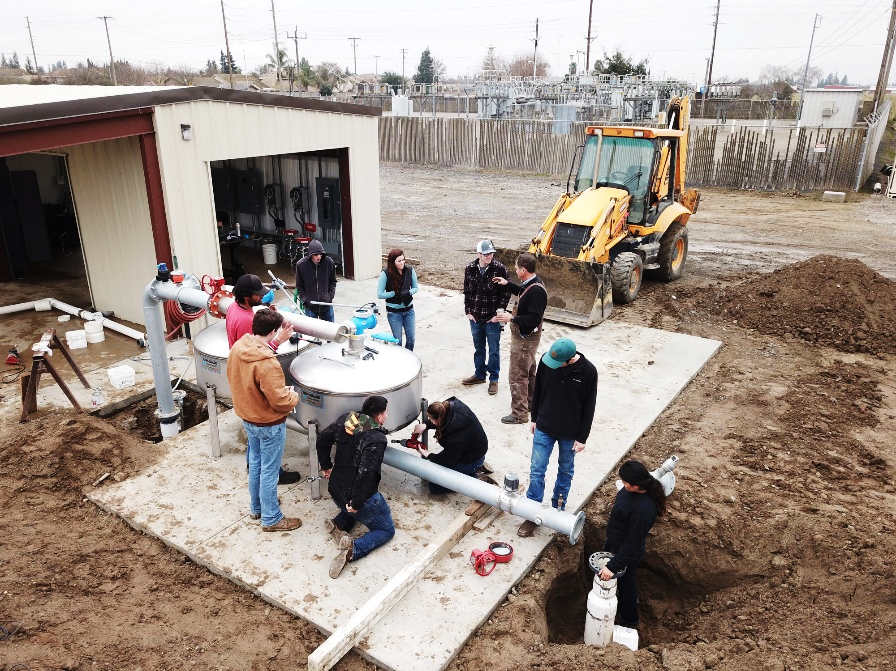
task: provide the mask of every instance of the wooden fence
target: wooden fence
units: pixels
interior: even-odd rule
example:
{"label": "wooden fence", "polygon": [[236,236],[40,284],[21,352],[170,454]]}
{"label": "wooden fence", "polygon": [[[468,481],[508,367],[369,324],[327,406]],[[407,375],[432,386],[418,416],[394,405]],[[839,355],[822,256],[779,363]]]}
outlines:
{"label": "wooden fence", "polygon": [[[694,186],[715,186],[744,189],[808,191],[821,189],[852,190],[866,150],[866,128],[838,129],[801,128],[767,130],[742,127],[736,130],[714,125],[691,129],[686,182]],[[489,120],[437,117],[381,117],[379,126],[380,160],[388,162],[507,170],[566,177],[576,148],[583,142],[585,123],[535,120]]]}
{"label": "wooden fence", "polygon": [[721,140],[719,125],[691,130],[686,182],[694,186],[717,186],[740,189],[809,191],[822,189],[837,190],[849,190],[854,189],[857,171],[862,159],[866,128],[841,129],[794,128],[787,131],[786,138],[771,133],[742,128]]}

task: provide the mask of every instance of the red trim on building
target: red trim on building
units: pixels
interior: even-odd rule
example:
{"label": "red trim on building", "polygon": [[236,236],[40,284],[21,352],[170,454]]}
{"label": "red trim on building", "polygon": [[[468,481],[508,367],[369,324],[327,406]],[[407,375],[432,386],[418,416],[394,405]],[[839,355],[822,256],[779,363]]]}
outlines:
{"label": "red trim on building", "polygon": [[101,116],[61,119],[0,127],[0,157],[33,152],[44,151],[62,147],[146,134],[154,132],[152,110],[148,108],[121,113],[113,113]]}
{"label": "red trim on building", "polygon": [[156,258],[157,262],[165,262],[170,269],[174,268],[168,227],[163,194],[162,178],[160,168],[156,139],[154,134],[139,135],[139,141],[145,181]]}
{"label": "red trim on building", "polygon": [[354,252],[350,174],[349,163],[349,148],[338,148],[338,153],[342,222],[343,254],[344,263],[343,274],[348,279],[355,279],[354,262]]}

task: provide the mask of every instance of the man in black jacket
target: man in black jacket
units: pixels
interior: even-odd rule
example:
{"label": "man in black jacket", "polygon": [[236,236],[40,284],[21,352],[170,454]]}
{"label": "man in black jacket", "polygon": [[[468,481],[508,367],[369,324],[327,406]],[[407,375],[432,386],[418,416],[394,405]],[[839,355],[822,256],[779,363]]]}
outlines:
{"label": "man in black jacket", "polygon": [[[531,407],[533,442],[527,498],[541,503],[544,494],[546,469],[555,443],[558,447],[558,471],[551,501],[553,508],[564,510],[573,479],[575,454],[584,450],[590,432],[596,406],[598,375],[595,366],[577,351],[575,343],[566,337],[553,343],[538,365]],[[518,534],[523,537],[531,536],[538,525],[527,520],[518,528]]]}
{"label": "man in black jacket", "polygon": [[499,277],[493,279],[494,283],[507,286],[512,294],[519,297],[512,314],[500,313],[496,316],[497,321],[510,324],[511,340],[509,378],[511,397],[511,413],[500,420],[506,424],[523,424],[529,421],[530,405],[534,390],[536,373],[536,361],[535,356],[540,342],[542,321],[547,304],[547,293],[542,281],[536,274],[536,257],[530,253],[521,253],[515,262],[515,271],[521,282],[520,286]]}
{"label": "man in black jacket", "polygon": [[[328,529],[339,542],[339,552],[330,565],[329,574],[332,579],[339,576],[347,562],[356,561],[393,538],[395,531],[390,509],[384,497],[378,491],[384,454],[387,443],[386,432],[383,426],[387,418],[387,400],[380,396],[370,396],[365,401],[360,413],[350,412],[342,415],[319,434],[316,445],[322,475],[329,480],[329,494],[341,511],[327,525]],[[358,521],[368,528],[368,532],[353,540],[348,534]],[[335,460],[331,459],[331,451],[335,443]]]}
{"label": "man in black jacket", "polygon": [[300,260],[296,265],[295,271],[296,289],[307,316],[333,322],[335,321],[334,310],[331,305],[312,305],[311,302],[332,303],[335,295],[336,286],[335,261],[324,253],[324,248],[321,242],[315,239],[309,244],[307,257]]}

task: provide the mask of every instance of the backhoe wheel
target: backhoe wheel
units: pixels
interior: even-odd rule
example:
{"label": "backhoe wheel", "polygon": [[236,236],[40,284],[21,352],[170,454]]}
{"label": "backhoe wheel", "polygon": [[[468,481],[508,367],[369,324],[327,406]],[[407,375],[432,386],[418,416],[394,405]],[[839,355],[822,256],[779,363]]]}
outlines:
{"label": "backhoe wheel", "polygon": [[663,281],[672,281],[681,277],[684,271],[688,248],[688,232],[687,227],[678,222],[674,222],[668,228],[661,239],[657,261],[660,267],[656,272],[657,278]]}
{"label": "backhoe wheel", "polygon": [[612,265],[610,275],[614,303],[621,304],[628,304],[635,300],[640,290],[643,272],[643,260],[638,254],[631,252],[623,252],[617,256]]}

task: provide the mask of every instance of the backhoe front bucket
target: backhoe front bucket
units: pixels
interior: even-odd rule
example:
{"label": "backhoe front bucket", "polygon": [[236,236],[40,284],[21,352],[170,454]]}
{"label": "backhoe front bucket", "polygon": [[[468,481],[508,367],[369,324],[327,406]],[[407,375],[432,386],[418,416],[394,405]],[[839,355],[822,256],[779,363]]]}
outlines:
{"label": "backhoe front bucket", "polygon": [[[609,274],[609,264],[583,262],[557,256],[536,254],[537,262],[536,272],[545,284],[548,296],[548,306],[544,316],[551,321],[585,327],[597,324],[610,316],[612,309],[612,291]],[[516,259],[523,250],[502,249],[498,248],[496,257],[511,271],[514,267]]]}

